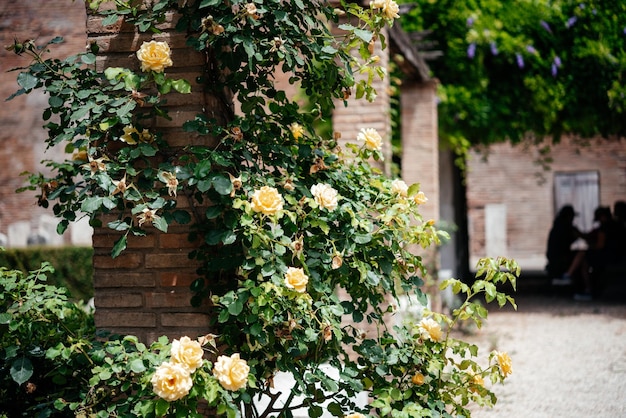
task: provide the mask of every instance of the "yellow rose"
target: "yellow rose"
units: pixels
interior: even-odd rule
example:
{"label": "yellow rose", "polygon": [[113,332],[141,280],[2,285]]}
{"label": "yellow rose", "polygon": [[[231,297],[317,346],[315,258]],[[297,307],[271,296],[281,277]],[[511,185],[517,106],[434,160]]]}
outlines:
{"label": "yellow rose", "polygon": [[308,276],[304,272],[302,268],[289,267],[285,275],[285,286],[294,290],[301,293],[305,292],[308,282]]}
{"label": "yellow rose", "polygon": [[422,191],[420,191],[414,196],[414,200],[417,205],[425,204],[428,200],[428,199]]}
{"label": "yellow rose", "polygon": [[502,373],[505,377],[512,373],[512,362],[510,356],[505,352],[494,351],[494,355]]}
{"label": "yellow rose", "polygon": [[191,340],[189,337],[185,336],[178,340],[173,340],[171,347],[171,358],[172,362],[183,365],[189,369],[190,373],[192,373],[198,368],[202,366],[203,360],[203,350],[201,344],[197,341]]}
{"label": "yellow rose", "polygon": [[394,193],[403,197],[406,197],[408,194],[408,186],[403,180],[399,179],[394,179],[391,185],[391,189],[392,193]]}
{"label": "yellow rose", "polygon": [[338,193],[335,189],[330,186],[326,184],[317,184],[311,187],[311,192],[316,202],[320,207],[328,209],[329,211],[333,211],[337,207],[338,201]]}
{"label": "yellow rose", "polygon": [[347,416],[346,414],[344,418],[365,418],[365,416],[363,414],[359,413],[353,413],[348,415]]}
{"label": "yellow rose", "polygon": [[357,140],[364,143],[366,148],[372,150],[380,150],[382,147],[382,138],[376,130],[372,128],[363,128],[357,136]]}
{"label": "yellow rose", "polygon": [[257,190],[253,193],[251,206],[254,211],[269,215],[275,214],[283,209],[283,199],[277,189],[268,186],[264,186]]}
{"label": "yellow rose", "polygon": [[222,387],[228,390],[236,391],[246,386],[250,369],[245,360],[240,359],[240,354],[236,353],[231,356],[219,356],[214,366],[213,373],[218,380]]}
{"label": "yellow rose", "polygon": [[171,53],[169,45],[165,42],[151,41],[149,42],[144,42],[136,54],[141,63],[141,70],[145,72],[152,71],[159,73],[163,72],[165,68],[174,65],[170,57]]}
{"label": "yellow rose", "polygon": [[160,365],[155,372],[151,379],[154,392],[160,397],[170,402],[175,401],[182,398],[188,394],[193,384],[189,370],[183,365],[169,362],[165,362]]}
{"label": "yellow rose", "polygon": [[292,135],[296,140],[300,138],[304,135],[304,129],[301,124],[296,123],[292,123],[290,126],[290,130],[292,134]]}
{"label": "yellow rose", "polygon": [[399,7],[397,3],[393,0],[372,0],[369,5],[374,9],[381,9],[386,18],[390,19],[399,18]]}
{"label": "yellow rose", "polygon": [[413,375],[411,380],[413,384],[417,385],[421,385],[423,384],[425,379],[423,374],[418,372],[414,375]]}
{"label": "yellow rose", "polygon": [[431,318],[423,318],[418,325],[423,337],[431,340],[437,342],[441,340],[442,335],[442,331],[440,325],[436,321]]}

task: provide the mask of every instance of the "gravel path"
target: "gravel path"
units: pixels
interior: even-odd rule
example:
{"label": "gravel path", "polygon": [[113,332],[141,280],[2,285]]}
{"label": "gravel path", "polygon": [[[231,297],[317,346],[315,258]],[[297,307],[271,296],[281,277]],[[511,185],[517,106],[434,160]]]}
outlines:
{"label": "gravel path", "polygon": [[614,292],[598,301],[576,302],[566,293],[548,295],[528,292],[514,295],[519,311],[491,309],[487,322],[481,329],[463,337],[479,345],[483,356],[493,349],[507,351],[512,357],[513,373],[503,384],[491,387],[499,399],[494,408],[475,410],[473,418],[554,418],[567,417],[626,418],[626,293]]}

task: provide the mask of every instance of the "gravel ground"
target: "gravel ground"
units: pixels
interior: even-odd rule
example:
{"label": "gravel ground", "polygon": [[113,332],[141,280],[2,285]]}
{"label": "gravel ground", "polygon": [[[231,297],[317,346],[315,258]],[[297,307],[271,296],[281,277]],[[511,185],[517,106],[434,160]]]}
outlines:
{"label": "gravel ground", "polygon": [[601,299],[587,302],[574,301],[571,294],[562,290],[546,295],[545,288],[521,290],[514,295],[518,306],[517,313],[511,309],[491,309],[486,324],[462,338],[479,345],[483,357],[492,349],[507,351],[512,358],[513,374],[501,385],[496,385],[491,388],[499,399],[493,409],[478,409],[471,415],[475,418],[503,417],[508,418],[573,418],[582,417],[611,418],[626,417],[626,278],[622,288],[609,290]]}

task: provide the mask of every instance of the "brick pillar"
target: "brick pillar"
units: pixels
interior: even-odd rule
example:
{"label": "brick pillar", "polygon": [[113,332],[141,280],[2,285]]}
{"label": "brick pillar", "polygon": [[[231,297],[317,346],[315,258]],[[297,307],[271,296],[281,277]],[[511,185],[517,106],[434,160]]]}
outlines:
{"label": "brick pillar", "polygon": [[[198,264],[187,257],[196,245],[187,240],[190,225],[171,224],[166,235],[152,227],[147,227],[147,237],[129,237],[127,249],[114,260],[110,255],[113,244],[120,237],[119,233],[106,228],[95,228],[93,239],[94,255],[95,319],[97,327],[117,333],[137,335],[142,341],[151,342],[162,334],[174,338],[186,335],[193,337],[208,333],[209,311],[207,304],[197,309],[191,306],[189,285],[197,276],[196,271]],[[210,139],[182,131],[182,124],[203,112],[218,119],[227,114],[218,99],[206,93],[195,81],[204,69],[205,56],[185,46],[185,35],[174,31],[176,15],[170,14],[165,22],[159,26],[163,33],[155,34],[138,33],[134,26],[121,21],[109,26],[102,26],[102,15],[90,14],[87,19],[88,41],[97,43],[100,48],[96,66],[100,70],[109,67],[123,67],[139,71],[140,64],[135,54],[143,42],[151,40],[165,41],[170,45],[174,66],[167,68],[166,74],[174,79],[183,78],[192,83],[192,93],[184,95],[173,92],[167,95],[168,110],[172,120],[157,118],[153,123],[151,130],[163,133],[165,139],[172,148],[182,147],[188,145],[210,145]],[[182,193],[178,193],[177,208],[188,209],[192,213],[194,203]],[[105,226],[108,219],[102,219]]]}
{"label": "brick pillar", "polygon": [[[362,128],[375,128],[383,139],[383,149],[384,161],[380,164],[386,173],[390,173],[391,162],[392,158],[391,139],[390,94],[390,83],[388,75],[382,80],[376,76],[372,84],[377,93],[375,100],[371,103],[364,98],[356,99],[354,90],[351,97],[347,101],[347,106],[341,101],[336,102],[332,118],[334,130],[341,133],[340,144],[346,143],[356,143],[357,135]],[[380,40],[375,45],[374,54],[379,56],[380,60],[376,65],[388,69],[389,57],[389,49],[382,50]],[[373,160],[373,165],[380,165]]]}

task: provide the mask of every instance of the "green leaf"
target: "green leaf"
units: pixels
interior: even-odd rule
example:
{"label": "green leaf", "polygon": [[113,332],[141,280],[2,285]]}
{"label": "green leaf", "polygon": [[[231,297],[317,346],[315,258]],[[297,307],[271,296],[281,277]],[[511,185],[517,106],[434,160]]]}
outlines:
{"label": "green leaf", "polygon": [[30,73],[23,72],[18,75],[17,80],[18,84],[27,91],[29,91],[36,87],[38,83],[38,79]]}
{"label": "green leaf", "polygon": [[187,80],[183,79],[178,79],[180,80],[173,80],[171,84],[175,91],[176,91],[183,94],[187,94],[191,93],[191,86],[189,82]]}
{"label": "green leaf", "polygon": [[173,212],[173,214],[174,220],[179,224],[187,224],[191,221],[191,217],[189,213],[187,211],[183,210],[177,210]]}
{"label": "green leaf", "polygon": [[229,195],[232,190],[232,183],[229,178],[221,175],[217,175],[213,177],[212,182],[214,188],[219,194],[224,195]]}
{"label": "green leaf", "polygon": [[95,63],[96,59],[96,58],[95,54],[91,53],[88,53],[81,56],[81,61],[85,64],[90,65]]}
{"label": "green leaf", "polygon": [[127,243],[127,237],[128,236],[124,235],[117,240],[114,245],[111,254],[112,258],[116,258],[120,253],[126,249]]}
{"label": "green leaf", "polygon": [[368,43],[372,40],[373,35],[371,31],[369,31],[361,29],[354,29],[354,34],[365,42]]}
{"label": "green leaf", "polygon": [[156,219],[153,222],[154,227],[163,232],[167,232],[168,228],[168,224],[164,217],[160,217]]}
{"label": "green leaf", "polygon": [[130,225],[124,221],[120,220],[110,222],[106,225],[111,229],[117,231],[125,231],[129,229]]}
{"label": "green leaf", "polygon": [[33,374],[33,368],[32,364],[28,358],[24,357],[20,357],[13,362],[11,366],[10,372],[11,376],[16,383],[20,385],[28,381]]}
{"label": "green leaf", "polygon": [[240,314],[242,312],[243,308],[243,303],[238,299],[228,306],[228,311],[231,315],[236,316]]}
{"label": "green leaf", "polygon": [[142,360],[140,359],[135,359],[131,361],[129,365],[130,369],[131,370],[136,373],[140,373],[145,372],[146,368]]}
{"label": "green leaf", "polygon": [[222,210],[221,207],[217,206],[212,206],[206,209],[205,215],[207,219],[214,219],[220,216]]}
{"label": "green leaf", "polygon": [[10,323],[12,317],[11,314],[7,313],[0,313],[0,325],[5,325]]}

